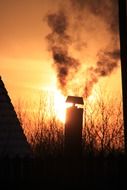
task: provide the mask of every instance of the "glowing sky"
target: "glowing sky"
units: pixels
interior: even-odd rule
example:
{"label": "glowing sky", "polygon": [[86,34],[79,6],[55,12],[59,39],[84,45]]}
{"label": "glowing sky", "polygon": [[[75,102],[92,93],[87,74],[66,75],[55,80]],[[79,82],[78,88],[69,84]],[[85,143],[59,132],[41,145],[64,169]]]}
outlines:
{"label": "glowing sky", "polygon": [[[45,88],[49,86],[53,86],[56,82],[56,74],[55,70],[51,66],[53,62],[52,56],[48,50],[48,43],[46,39],[46,36],[51,33],[51,30],[46,22],[46,15],[56,12],[62,0],[0,0],[0,74],[12,98],[13,99],[27,96],[33,96],[37,90]],[[89,19],[85,18],[87,28],[85,32],[81,30],[81,34],[79,37],[79,31],[76,30],[76,26],[71,28],[70,33],[74,35],[73,41],[78,37],[78,41],[83,43],[75,43],[70,49],[71,54],[75,55],[75,58],[86,64],[95,64],[96,56],[97,51],[105,46],[110,43],[111,37],[108,30],[107,31],[105,23],[100,20],[100,15],[95,17],[92,14]],[[109,77],[103,78],[99,81],[100,85],[103,84],[105,88],[111,90],[111,93],[115,92],[120,91],[121,83],[121,76],[120,67],[118,67]],[[77,80],[79,79],[78,83],[82,82],[81,75],[82,69],[76,75]],[[73,20],[73,16],[76,13],[74,12],[68,17]],[[90,42],[87,44],[82,40],[83,38]],[[68,8],[65,6],[66,12]],[[72,84],[76,82],[74,80]],[[90,24],[91,20],[93,22]],[[98,24],[95,22],[98,21]]]}
{"label": "glowing sky", "polygon": [[0,0],[0,43],[0,73],[9,91],[13,97],[16,95],[22,95],[26,91],[30,91],[35,88],[37,88],[44,85],[48,85],[54,81],[51,67],[50,63],[51,59],[48,55],[46,46],[44,41],[47,30],[46,24],[43,24],[43,19],[50,7],[48,6],[54,7],[57,2],[55,3],[51,1],[43,0],[44,1],[38,0],[23,0],[19,1],[15,0],[6,0],[4,1]]}

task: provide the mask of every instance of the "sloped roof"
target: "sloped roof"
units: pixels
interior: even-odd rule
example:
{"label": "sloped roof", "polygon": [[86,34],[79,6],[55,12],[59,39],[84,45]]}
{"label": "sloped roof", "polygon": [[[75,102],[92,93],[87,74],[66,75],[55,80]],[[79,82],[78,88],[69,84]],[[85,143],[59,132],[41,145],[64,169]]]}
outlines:
{"label": "sloped roof", "polygon": [[7,156],[12,157],[16,156],[23,157],[30,155],[32,153],[30,147],[30,146],[28,143],[25,135],[18,119],[10,98],[3,82],[0,76],[0,156]]}
{"label": "sloped roof", "polygon": [[80,104],[83,105],[84,104],[83,99],[82,97],[72,96],[68,96],[66,100],[67,104],[68,103]]}

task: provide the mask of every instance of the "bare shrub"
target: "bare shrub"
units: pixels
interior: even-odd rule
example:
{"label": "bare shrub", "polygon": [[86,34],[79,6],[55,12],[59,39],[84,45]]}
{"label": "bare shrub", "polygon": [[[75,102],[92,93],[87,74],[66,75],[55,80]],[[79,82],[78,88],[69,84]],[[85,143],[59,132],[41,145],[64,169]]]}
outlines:
{"label": "bare shrub", "polygon": [[[92,104],[89,100],[85,101],[84,110],[84,116],[83,137],[82,135],[83,143],[83,152],[86,153],[91,152],[96,154],[101,152],[104,153],[109,153],[113,151],[123,151],[124,145],[123,123],[123,119],[122,106],[121,101],[108,97],[106,101],[102,96],[98,96],[96,103]],[[54,156],[58,154],[62,154],[63,147],[64,131],[64,124],[59,121],[56,116],[54,109],[54,104],[52,96],[48,94],[43,93],[39,99],[38,103],[27,103],[19,101],[17,105],[15,105],[18,117],[20,121],[28,140],[32,147],[35,153],[35,155],[40,156],[52,155]]]}
{"label": "bare shrub", "polygon": [[20,99],[15,106],[17,114],[18,117],[26,135],[29,143],[30,143],[33,150],[36,156],[40,156],[43,157],[48,155],[52,155],[54,156],[61,153],[62,155],[63,143],[63,128],[64,130],[63,124],[57,119],[56,114],[54,110],[54,106],[53,97],[46,92],[47,93],[42,93],[38,100],[36,104],[33,102],[30,103],[26,102],[26,109],[22,107],[25,107],[25,102],[21,101]]}
{"label": "bare shrub", "polygon": [[96,153],[96,152],[100,152],[107,153],[114,151],[123,151],[124,145],[123,123],[122,105],[120,101],[116,100],[117,99],[113,100],[112,98],[108,98],[106,102],[100,95],[100,97],[96,102],[96,104],[91,105],[89,101],[85,103],[84,114],[84,122],[85,120],[83,131],[83,141],[84,141],[83,145],[85,150],[83,151],[88,151]]}

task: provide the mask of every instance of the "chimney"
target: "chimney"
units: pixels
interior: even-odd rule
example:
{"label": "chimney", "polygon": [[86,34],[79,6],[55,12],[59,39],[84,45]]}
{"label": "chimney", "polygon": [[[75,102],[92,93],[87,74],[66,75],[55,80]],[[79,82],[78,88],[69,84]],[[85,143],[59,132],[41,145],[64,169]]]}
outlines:
{"label": "chimney", "polygon": [[66,110],[65,132],[64,137],[64,147],[65,165],[65,179],[68,184],[68,181],[71,185],[71,183],[76,185],[80,183],[81,183],[82,177],[82,154],[82,134],[83,116],[83,108],[80,107],[83,106],[83,99],[82,97],[68,96],[66,100],[66,103],[69,103],[73,106],[68,107]]}
{"label": "chimney", "polygon": [[83,108],[80,107],[84,104],[83,99],[82,97],[68,96],[66,100],[66,103],[69,103],[73,105],[69,107],[66,109],[66,113],[65,130],[64,148],[64,149],[66,156],[70,158],[77,159],[81,157],[82,149],[82,134],[83,116]]}

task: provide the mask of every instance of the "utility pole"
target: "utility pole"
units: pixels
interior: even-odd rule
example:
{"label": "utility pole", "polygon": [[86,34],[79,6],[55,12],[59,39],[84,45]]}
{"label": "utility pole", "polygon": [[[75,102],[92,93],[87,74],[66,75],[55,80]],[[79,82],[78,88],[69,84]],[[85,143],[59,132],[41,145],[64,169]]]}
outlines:
{"label": "utility pole", "polygon": [[118,0],[119,14],[119,28],[120,44],[120,51],[121,65],[122,81],[122,87],[123,103],[123,111],[124,127],[124,137],[125,151],[127,154],[127,14],[126,10],[127,8],[127,4],[126,0]]}

